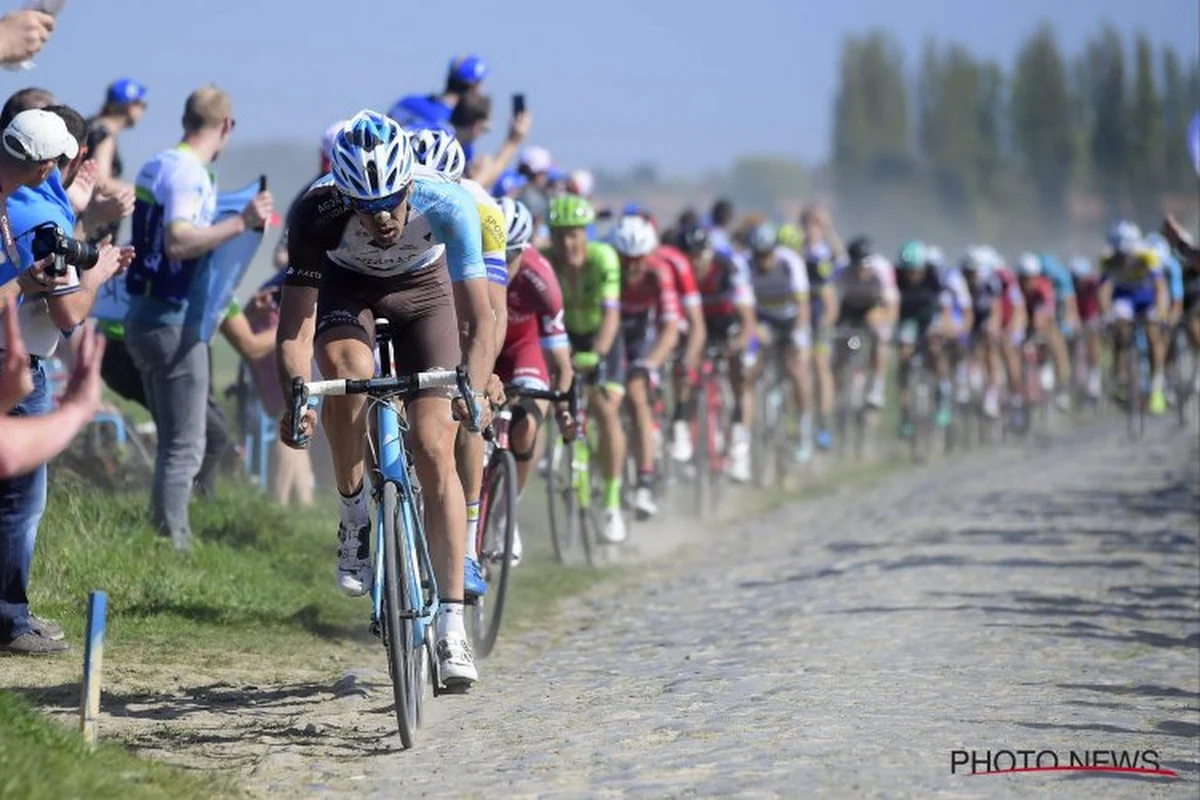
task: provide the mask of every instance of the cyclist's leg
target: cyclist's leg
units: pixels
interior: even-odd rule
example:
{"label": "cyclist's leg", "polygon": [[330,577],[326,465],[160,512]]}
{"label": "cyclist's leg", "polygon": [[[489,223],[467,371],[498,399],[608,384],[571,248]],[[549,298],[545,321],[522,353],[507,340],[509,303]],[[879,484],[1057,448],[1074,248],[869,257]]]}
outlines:
{"label": "cyclist's leg", "polygon": [[604,483],[605,507],[607,511],[618,512],[620,508],[623,467],[626,456],[627,440],[620,418],[620,411],[624,393],[626,363],[623,337],[618,333],[605,361],[605,383],[590,389],[588,413],[598,425],[600,462]]}
{"label": "cyclist's leg", "polygon": [[[522,493],[544,445],[544,438],[539,434],[549,409],[549,402],[545,400],[521,400],[512,410],[513,414],[509,432],[510,449],[516,462],[517,472],[518,494]],[[536,388],[549,388],[544,385],[535,387],[531,382],[530,386]]]}
{"label": "cyclist's leg", "polygon": [[673,405],[671,439],[671,458],[678,462],[686,462],[691,460],[693,452],[692,432],[690,423],[694,416],[694,395],[689,368],[686,357],[690,346],[688,338],[684,337],[676,349],[674,362],[676,367],[671,371]]}
{"label": "cyclist's leg", "polygon": [[812,445],[812,439],[814,394],[811,377],[812,353],[810,331],[805,329],[793,329],[788,337],[780,337],[775,346],[783,349],[784,365],[787,371],[793,392],[793,400],[799,414],[799,431],[800,439],[797,454],[806,459]]}

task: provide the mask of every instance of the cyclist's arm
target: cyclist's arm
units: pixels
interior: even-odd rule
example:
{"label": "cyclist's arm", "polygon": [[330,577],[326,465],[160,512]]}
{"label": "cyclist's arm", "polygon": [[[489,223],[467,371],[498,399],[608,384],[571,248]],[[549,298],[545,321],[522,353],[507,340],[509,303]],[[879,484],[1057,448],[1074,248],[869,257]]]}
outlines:
{"label": "cyclist's arm", "polygon": [[684,306],[684,311],[689,325],[685,356],[687,367],[696,368],[700,365],[707,336],[706,324],[701,304]]}
{"label": "cyclist's arm", "polygon": [[595,351],[602,356],[610,351],[620,330],[621,321],[620,314],[620,269],[619,260],[615,250],[610,245],[598,245],[589,255],[589,259],[596,258],[596,267],[601,270],[600,293],[600,300],[602,311],[602,320],[595,339]]}
{"label": "cyclist's arm", "polygon": [[338,225],[323,236],[317,200],[304,197],[297,206],[295,224],[288,235],[288,266],[281,289],[279,319],[276,330],[277,370],[283,398],[291,398],[291,379],[298,376],[307,382],[311,379],[311,366],[313,355],[318,294],[323,272],[325,253],[340,235]]}
{"label": "cyclist's arm", "polygon": [[746,350],[749,346],[752,337],[756,334],[757,318],[754,304],[741,304],[734,306],[739,322],[739,332],[733,346],[739,352]]}
{"label": "cyclist's arm", "polygon": [[483,278],[466,279],[452,283],[456,311],[459,322],[461,340],[464,346],[463,359],[467,367],[472,386],[477,391],[481,391],[490,376],[495,359],[493,329],[493,315],[488,292],[489,283]]}
{"label": "cyclist's arm", "polygon": [[658,314],[659,318],[658,335],[655,344],[647,355],[647,361],[654,367],[661,367],[670,356],[677,346],[679,337],[679,322],[681,314],[679,300],[671,267],[665,264],[659,264],[654,268],[658,283]]}
{"label": "cyclist's arm", "polygon": [[1111,280],[1102,280],[1099,286],[1097,294],[1100,307],[1104,315],[1107,316],[1111,310],[1113,291],[1114,293],[1114,286]]}

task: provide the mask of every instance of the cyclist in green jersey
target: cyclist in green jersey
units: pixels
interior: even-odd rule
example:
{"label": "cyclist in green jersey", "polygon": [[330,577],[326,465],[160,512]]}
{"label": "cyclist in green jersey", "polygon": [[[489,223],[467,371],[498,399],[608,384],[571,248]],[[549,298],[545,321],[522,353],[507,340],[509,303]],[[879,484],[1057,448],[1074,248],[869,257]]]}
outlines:
{"label": "cyclist in green jersey", "polygon": [[626,441],[619,414],[624,391],[625,360],[620,332],[620,268],[618,256],[610,245],[588,240],[587,229],[596,219],[596,212],[587,199],[566,193],[552,199],[549,208],[550,246],[542,251],[552,265],[562,289],[565,325],[575,357],[575,370],[590,377],[589,412],[599,425],[599,451],[605,484],[605,522],[600,535],[611,543],[623,542],[627,535],[620,511],[622,465],[626,456]]}

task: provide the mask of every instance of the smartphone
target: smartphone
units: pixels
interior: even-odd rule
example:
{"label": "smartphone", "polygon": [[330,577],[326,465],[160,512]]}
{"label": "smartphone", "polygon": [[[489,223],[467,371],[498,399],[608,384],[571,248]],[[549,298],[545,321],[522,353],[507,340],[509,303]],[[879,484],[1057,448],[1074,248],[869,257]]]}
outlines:
{"label": "smartphone", "polygon": [[[35,0],[26,5],[26,10],[32,10],[39,11],[56,17],[62,10],[66,3],[66,0]],[[29,70],[34,68],[35,63],[31,60],[14,64],[4,64],[3,68],[9,71]]]}
{"label": "smartphone", "polygon": [[512,96],[512,113],[514,117],[523,114],[526,109],[524,93],[514,93]]}
{"label": "smartphone", "polygon": [[267,176],[264,174],[260,174],[259,181],[259,186],[258,190],[260,193],[267,191]]}

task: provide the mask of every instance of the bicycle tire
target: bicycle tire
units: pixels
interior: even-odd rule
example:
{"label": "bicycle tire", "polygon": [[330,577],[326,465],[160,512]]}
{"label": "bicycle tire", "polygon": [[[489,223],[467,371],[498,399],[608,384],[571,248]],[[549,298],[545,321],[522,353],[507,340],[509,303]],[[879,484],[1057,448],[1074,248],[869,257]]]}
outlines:
{"label": "bicycle tire", "polygon": [[402,745],[406,750],[413,747],[418,724],[421,687],[416,685],[413,619],[410,615],[417,612],[411,606],[413,576],[410,558],[400,558],[401,535],[397,525],[400,510],[396,483],[387,480],[383,486],[379,513],[384,527],[383,546],[384,585],[383,594],[385,645],[388,655],[389,672],[392,683],[398,729]]}
{"label": "bicycle tire", "polygon": [[546,483],[551,542],[555,558],[562,565],[570,562],[576,539],[577,513],[578,515],[576,492],[573,480],[572,452],[569,445],[556,436],[549,449]]}
{"label": "bicycle tire", "polygon": [[931,389],[924,364],[911,366],[913,373],[910,381],[914,388],[915,401],[912,407],[913,428],[910,446],[911,458],[916,463],[922,463],[926,460],[928,453],[927,440],[930,436],[929,427],[931,413],[930,393]]}
{"label": "bicycle tire", "polygon": [[1128,431],[1130,436],[1135,439],[1140,438],[1144,430],[1142,379],[1142,359],[1141,354],[1138,350],[1138,330],[1135,326],[1133,337],[1128,348],[1130,363],[1129,367],[1130,384],[1128,418]]}
{"label": "bicycle tire", "polygon": [[707,513],[711,502],[711,479],[709,454],[711,435],[709,428],[709,413],[708,402],[709,382],[706,378],[697,389],[694,396],[695,418],[689,427],[693,434],[694,509],[693,514],[701,519]]}
{"label": "bicycle tire", "polygon": [[[484,473],[484,502],[479,523],[480,561],[489,590],[484,596],[477,598],[472,610],[468,627],[475,656],[485,658],[492,652],[501,626],[511,569],[511,561],[517,517],[517,470],[515,458],[509,450],[495,449]],[[494,523],[502,526],[498,532],[495,528]]]}

